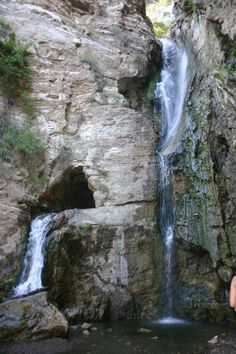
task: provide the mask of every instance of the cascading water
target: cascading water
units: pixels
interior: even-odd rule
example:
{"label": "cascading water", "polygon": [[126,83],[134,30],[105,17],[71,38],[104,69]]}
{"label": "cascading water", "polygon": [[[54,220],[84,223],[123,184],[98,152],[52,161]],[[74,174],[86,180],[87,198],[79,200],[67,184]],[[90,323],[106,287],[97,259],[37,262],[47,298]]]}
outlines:
{"label": "cascading water", "polygon": [[53,222],[53,218],[54,214],[48,214],[39,216],[32,221],[27,250],[25,257],[24,256],[23,268],[19,283],[13,290],[14,292],[14,296],[22,296],[39,289],[42,288],[42,282],[41,278],[44,261],[44,249],[45,241],[46,237],[52,226]]}
{"label": "cascading water", "polygon": [[175,230],[174,209],[173,200],[171,194],[171,165],[170,161],[171,156],[176,150],[180,141],[183,129],[182,113],[187,85],[187,70],[188,62],[187,55],[184,48],[178,46],[173,40],[166,38],[161,39],[163,47],[163,68],[161,72],[161,81],[157,84],[155,94],[157,110],[160,109],[160,148],[158,152],[158,156],[160,171],[161,199],[160,203],[161,205],[160,225],[165,247],[165,254],[164,261],[166,281],[166,316],[162,322],[174,322],[173,314],[174,310],[173,299],[174,267],[174,240]]}

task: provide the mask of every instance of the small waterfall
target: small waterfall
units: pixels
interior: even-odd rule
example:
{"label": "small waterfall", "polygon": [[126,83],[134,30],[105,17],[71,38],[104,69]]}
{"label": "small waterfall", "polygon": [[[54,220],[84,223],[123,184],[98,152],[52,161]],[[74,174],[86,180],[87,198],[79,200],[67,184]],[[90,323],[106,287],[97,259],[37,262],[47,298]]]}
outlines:
{"label": "small waterfall", "polygon": [[53,222],[53,218],[54,214],[49,214],[43,215],[37,217],[32,221],[31,226],[26,254],[25,255],[23,263],[23,268],[19,283],[14,289],[14,296],[20,296],[25,295],[31,292],[42,288],[42,282],[41,278],[44,261],[44,249],[45,241],[46,237],[52,226]]}
{"label": "small waterfall", "polygon": [[165,247],[164,263],[166,280],[165,279],[166,289],[166,313],[165,324],[167,319],[175,321],[173,317],[174,307],[173,295],[174,273],[174,245],[175,227],[174,208],[171,190],[171,156],[176,150],[182,135],[184,125],[182,119],[182,114],[187,85],[187,72],[188,60],[184,48],[179,47],[175,42],[167,38],[161,39],[163,47],[163,68],[161,72],[161,81],[157,84],[155,93],[156,103],[156,109],[160,111],[160,148],[158,152],[158,157],[160,172],[160,178],[161,194],[160,207],[161,211],[160,220],[161,231]]}

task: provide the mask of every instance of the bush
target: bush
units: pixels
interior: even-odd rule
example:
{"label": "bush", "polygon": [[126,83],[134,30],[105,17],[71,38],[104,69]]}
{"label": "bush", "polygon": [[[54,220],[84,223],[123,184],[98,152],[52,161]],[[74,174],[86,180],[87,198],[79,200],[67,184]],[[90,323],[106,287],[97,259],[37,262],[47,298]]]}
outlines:
{"label": "bush", "polygon": [[194,0],[186,0],[183,5],[182,8],[183,11],[186,12],[193,13],[197,13],[198,11],[198,9],[196,5],[193,1]]}
{"label": "bush", "polygon": [[18,162],[22,163],[23,166],[27,168],[28,172],[32,175],[37,167],[42,163],[45,148],[40,140],[33,133],[29,131],[24,128],[17,127],[16,125],[8,123],[4,128],[2,137],[0,141],[0,158],[5,161],[9,161],[16,157]]}
{"label": "bush", "polygon": [[93,56],[92,53],[91,53],[87,50],[85,51],[84,52],[84,53],[80,55],[80,62],[83,63],[88,64],[92,70],[94,70],[96,72],[100,72],[99,64],[98,64],[96,60]]}
{"label": "bush", "polygon": [[168,28],[164,23],[159,21],[155,21],[153,24],[153,27],[155,34],[157,37],[166,36],[168,32]]}
{"label": "bush", "polygon": [[79,226],[81,227],[80,228],[83,230],[87,231],[91,231],[92,229],[92,225],[90,224],[83,224]]}
{"label": "bush", "polygon": [[35,111],[33,101],[30,95],[31,85],[31,77],[32,71],[29,65],[28,59],[29,59],[31,55],[27,47],[23,45],[18,41],[17,41],[15,33],[10,31],[10,26],[0,19],[0,90],[2,95],[6,97],[9,101],[19,105],[24,113],[31,117],[35,115]]}

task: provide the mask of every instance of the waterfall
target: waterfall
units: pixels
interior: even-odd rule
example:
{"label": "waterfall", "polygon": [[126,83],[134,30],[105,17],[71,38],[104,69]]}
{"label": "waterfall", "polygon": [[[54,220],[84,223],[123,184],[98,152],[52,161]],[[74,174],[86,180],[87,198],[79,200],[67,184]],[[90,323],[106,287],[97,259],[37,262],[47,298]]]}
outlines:
{"label": "waterfall", "polygon": [[174,275],[174,245],[175,227],[174,208],[171,190],[171,155],[176,151],[182,135],[184,124],[183,125],[182,114],[187,85],[187,68],[188,62],[187,55],[183,47],[179,47],[173,40],[166,38],[161,39],[163,47],[163,68],[161,72],[161,81],[156,85],[155,95],[156,109],[160,111],[160,147],[157,155],[159,164],[160,172],[161,199],[160,202],[160,226],[165,248],[164,260],[166,292],[166,319],[173,319],[174,305],[173,293]]}
{"label": "waterfall", "polygon": [[23,263],[23,267],[19,283],[14,289],[14,296],[20,296],[25,295],[31,292],[42,288],[42,282],[41,278],[44,261],[44,249],[45,241],[46,237],[52,226],[53,222],[53,218],[54,214],[47,214],[39,216],[32,220],[27,249],[24,259]]}

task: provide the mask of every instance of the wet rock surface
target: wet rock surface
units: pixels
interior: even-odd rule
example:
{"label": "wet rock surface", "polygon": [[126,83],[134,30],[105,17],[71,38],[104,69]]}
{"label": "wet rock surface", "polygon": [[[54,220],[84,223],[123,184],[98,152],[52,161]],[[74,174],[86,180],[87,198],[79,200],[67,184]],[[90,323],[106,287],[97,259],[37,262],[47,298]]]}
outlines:
{"label": "wet rock surface", "polygon": [[228,305],[229,286],[232,275],[235,270],[235,220],[236,211],[235,207],[236,177],[234,166],[236,162],[235,143],[236,128],[235,123],[235,108],[236,102],[235,89],[235,69],[228,64],[234,59],[235,37],[235,24],[236,13],[235,8],[230,2],[216,1],[210,2],[196,1],[190,9],[184,6],[185,1],[177,1],[175,5],[176,21],[173,32],[176,37],[182,40],[188,51],[189,57],[189,92],[184,117],[186,124],[186,132],[178,152],[173,158],[174,172],[173,181],[176,206],[177,254],[177,263],[179,282],[179,307],[180,311],[196,318],[211,318],[215,320],[234,319]]}

